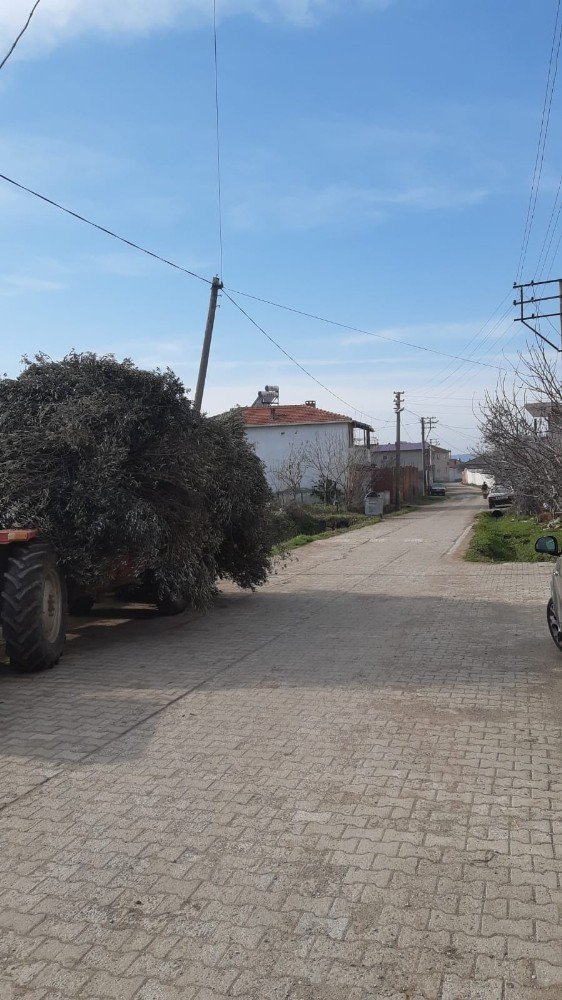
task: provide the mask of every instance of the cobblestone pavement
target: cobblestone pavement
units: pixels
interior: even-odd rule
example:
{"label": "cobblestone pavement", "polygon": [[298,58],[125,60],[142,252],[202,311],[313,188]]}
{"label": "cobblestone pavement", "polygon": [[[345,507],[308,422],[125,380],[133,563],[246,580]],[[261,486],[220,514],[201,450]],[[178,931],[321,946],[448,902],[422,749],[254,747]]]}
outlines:
{"label": "cobblestone pavement", "polygon": [[223,997],[262,1000],[366,1000],[370,998],[529,1000],[562,997],[559,865],[561,823],[558,758],[562,660],[546,632],[545,609],[550,565],[470,565],[450,550],[482,501],[457,489],[453,499],[437,507],[306,547],[255,596],[228,588],[208,616],[163,621],[142,610],[135,621],[115,609],[76,623],[66,654],[57,670],[31,678],[0,672],[1,752],[0,789],[0,999],[218,1000]]}

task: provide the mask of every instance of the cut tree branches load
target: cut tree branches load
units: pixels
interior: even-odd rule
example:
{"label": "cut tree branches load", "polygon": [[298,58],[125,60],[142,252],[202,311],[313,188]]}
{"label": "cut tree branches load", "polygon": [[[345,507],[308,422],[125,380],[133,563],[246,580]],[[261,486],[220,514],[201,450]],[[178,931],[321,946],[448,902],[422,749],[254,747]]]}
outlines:
{"label": "cut tree branches load", "polygon": [[[71,610],[84,611],[101,592],[118,587],[135,588],[140,599],[152,601],[167,613],[209,605],[218,577],[229,577],[245,589],[264,583],[269,570],[272,539],[270,495],[261,463],[245,440],[243,426],[234,414],[210,419],[194,411],[181,382],[171,371],[140,371],[131,361],[74,352],[57,362],[41,354],[29,362],[18,379],[0,379],[0,528],[11,529],[0,533],[1,616],[9,653],[17,665],[26,667],[19,631],[28,627],[34,614],[43,614],[43,632],[59,643],[64,621],[65,590]],[[29,640],[36,652],[29,656],[32,667],[51,665],[38,650],[35,632]],[[33,609],[18,607],[17,593],[24,591],[30,579]],[[30,537],[15,540],[14,529],[31,529]],[[53,582],[53,565],[59,570],[60,587]]]}

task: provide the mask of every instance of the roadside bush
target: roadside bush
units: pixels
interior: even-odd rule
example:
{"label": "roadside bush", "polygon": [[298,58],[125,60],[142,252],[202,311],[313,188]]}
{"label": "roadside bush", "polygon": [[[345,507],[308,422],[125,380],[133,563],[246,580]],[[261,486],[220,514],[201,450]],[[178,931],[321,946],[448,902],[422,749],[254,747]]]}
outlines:
{"label": "roadside bush", "polygon": [[307,506],[292,505],[285,509],[296,527],[294,534],[304,534],[309,535],[321,533],[325,531],[349,527],[364,520],[364,515],[347,511],[337,511],[332,507],[319,504]]}
{"label": "roadside bush", "polygon": [[56,362],[41,354],[29,362],[18,379],[0,379],[0,521],[5,525],[38,527],[44,537],[52,542],[73,584],[86,590],[105,586],[117,572],[139,575],[148,567],[158,594],[189,593],[194,606],[205,606],[212,596],[217,576],[228,576],[243,587],[256,587],[266,579],[273,536],[270,511],[271,497],[260,462],[245,440],[243,429],[236,417],[208,419],[194,412],[179,379],[170,371],[142,372],[130,361],[73,352]]}
{"label": "roadside bush", "polygon": [[272,509],[272,524],[275,542],[278,544],[288,540],[298,534],[299,530],[295,521],[290,515],[286,507],[281,507]]}

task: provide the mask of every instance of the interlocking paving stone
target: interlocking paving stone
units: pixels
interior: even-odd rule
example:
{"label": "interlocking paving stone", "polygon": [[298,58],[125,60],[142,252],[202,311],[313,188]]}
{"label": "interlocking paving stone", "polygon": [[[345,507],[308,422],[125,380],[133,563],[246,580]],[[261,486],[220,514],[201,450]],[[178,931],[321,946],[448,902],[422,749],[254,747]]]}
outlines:
{"label": "interlocking paving stone", "polygon": [[281,1000],[523,998],[561,996],[560,861],[562,818],[560,787],[560,699],[562,660],[546,632],[545,613],[551,565],[469,564],[451,549],[482,501],[458,487],[447,503],[309,546],[280,568],[263,590],[248,596],[227,585],[210,614],[162,620],[146,609],[97,609],[90,619],[73,621],[66,656],[52,673],[22,677],[4,667],[0,677],[0,1000],[102,1000],[208,1000],[226,997]]}

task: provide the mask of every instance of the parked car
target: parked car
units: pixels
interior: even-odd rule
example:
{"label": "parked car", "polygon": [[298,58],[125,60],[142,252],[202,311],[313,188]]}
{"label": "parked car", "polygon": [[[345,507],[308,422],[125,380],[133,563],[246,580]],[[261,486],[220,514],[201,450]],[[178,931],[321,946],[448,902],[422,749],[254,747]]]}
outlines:
{"label": "parked car", "polygon": [[504,508],[510,506],[513,502],[514,493],[510,486],[508,487],[497,484],[488,492],[488,505],[490,509]]}
{"label": "parked car", "polygon": [[444,484],[435,482],[430,484],[429,491],[429,496],[446,496],[446,488]]}
{"label": "parked car", "polygon": [[551,597],[547,606],[547,623],[552,638],[558,649],[562,652],[562,551],[555,536],[541,536],[535,543],[535,551],[552,556],[557,559],[551,582]]}

